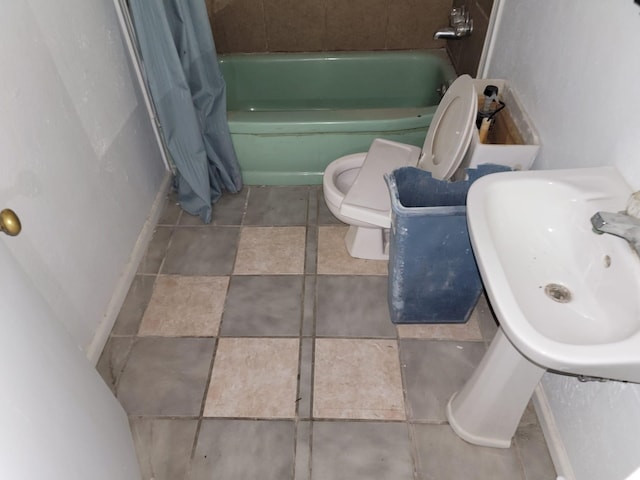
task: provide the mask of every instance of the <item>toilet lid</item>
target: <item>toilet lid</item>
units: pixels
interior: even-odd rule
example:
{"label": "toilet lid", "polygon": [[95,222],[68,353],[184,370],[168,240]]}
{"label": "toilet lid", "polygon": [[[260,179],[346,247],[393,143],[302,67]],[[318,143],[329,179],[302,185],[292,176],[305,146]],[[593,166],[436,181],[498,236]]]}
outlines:
{"label": "toilet lid", "polygon": [[470,144],[476,117],[478,100],[475,91],[472,78],[468,75],[462,75],[455,80],[444,95],[434,115],[424,143],[418,167],[432,173],[433,178],[441,180],[447,180],[453,175],[459,166]]}

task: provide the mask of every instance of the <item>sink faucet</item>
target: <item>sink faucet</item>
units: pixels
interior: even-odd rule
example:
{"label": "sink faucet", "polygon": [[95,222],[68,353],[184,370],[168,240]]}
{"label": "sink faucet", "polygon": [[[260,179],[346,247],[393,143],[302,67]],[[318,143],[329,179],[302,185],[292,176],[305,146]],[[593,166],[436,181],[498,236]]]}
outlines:
{"label": "sink faucet", "polygon": [[639,256],[640,254],[640,219],[634,217],[625,213],[613,213],[600,211],[591,217],[591,222],[595,233],[601,234],[606,233],[614,235],[623,238],[629,242]]}

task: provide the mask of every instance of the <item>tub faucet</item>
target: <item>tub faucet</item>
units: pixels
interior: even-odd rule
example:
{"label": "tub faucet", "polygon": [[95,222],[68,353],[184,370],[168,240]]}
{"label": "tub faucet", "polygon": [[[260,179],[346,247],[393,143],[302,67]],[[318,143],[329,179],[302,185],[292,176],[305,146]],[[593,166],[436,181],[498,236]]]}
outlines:
{"label": "tub faucet", "polygon": [[640,219],[634,217],[625,213],[614,213],[601,211],[590,217],[594,232],[600,234],[607,233],[626,239],[639,256],[640,254]]}
{"label": "tub faucet", "polygon": [[450,26],[448,27],[437,30],[434,35],[434,39],[445,39],[449,40],[458,39],[470,35],[473,31],[473,22],[465,5],[461,7],[453,8],[449,15],[449,20]]}
{"label": "tub faucet", "polygon": [[434,34],[434,39],[438,39],[451,40],[459,38],[456,34],[456,33],[453,27],[447,27],[437,30]]}

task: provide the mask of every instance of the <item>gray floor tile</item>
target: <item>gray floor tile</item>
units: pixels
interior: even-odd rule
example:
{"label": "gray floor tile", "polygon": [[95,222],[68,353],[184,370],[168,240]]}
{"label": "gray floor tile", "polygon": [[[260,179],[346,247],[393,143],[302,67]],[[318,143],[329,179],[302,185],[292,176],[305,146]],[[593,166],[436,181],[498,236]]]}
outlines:
{"label": "gray floor tile", "polygon": [[327,337],[353,337],[396,338],[396,329],[391,322],[387,302],[387,276],[318,276],[317,284],[316,335]]}
{"label": "gray floor tile", "polygon": [[[413,479],[413,465],[410,453],[411,450],[407,425],[402,423],[354,422],[314,422],[312,440],[312,480],[406,480]],[[443,479],[456,477],[437,477]]]}
{"label": "gray floor tile", "polygon": [[244,225],[263,226],[277,226],[306,225],[309,187],[251,187],[244,221]]}
{"label": "gray floor tile", "polygon": [[[289,479],[302,480],[415,479],[481,479],[540,480],[556,477],[534,410],[527,408],[516,434],[512,450],[478,448],[459,439],[445,423],[445,405],[452,393],[460,389],[484,354],[483,343],[405,339],[399,341],[407,405],[407,417],[421,424],[371,421],[311,421],[314,365],[314,332],[323,337],[396,338],[396,330],[389,320],[386,276],[317,275],[318,225],[341,225],[326,207],[321,187],[250,187],[235,195],[226,194],[214,205],[212,225],[203,226],[199,219],[182,211],[171,193],[154,235],[118,317],[96,368],[130,414],[134,439],[144,479]],[[242,337],[303,336],[300,340],[296,422],[289,420],[254,420],[204,419],[191,461],[198,420],[154,417],[199,417],[215,345],[213,338],[135,338],[158,272],[182,275],[231,275],[233,268],[241,224],[266,226],[307,225],[305,275],[232,276],[225,306],[221,335]],[[492,338],[497,328],[487,301],[482,296],[474,312],[486,342]]]}
{"label": "gray floor tile", "polygon": [[556,472],[552,462],[542,430],[538,424],[531,424],[524,426],[520,426],[516,432],[515,437],[515,443],[519,453],[524,470],[526,480],[546,480],[556,478]]}
{"label": "gray floor tile", "polygon": [[197,416],[200,412],[214,348],[214,340],[198,338],[157,338],[140,338],[135,342],[117,388],[117,395],[126,412],[130,415],[151,416]]}
{"label": "gray floor tile", "polygon": [[228,275],[232,272],[239,236],[239,227],[212,227],[208,228],[192,227],[176,228],[161,273],[168,274],[197,275]]}
{"label": "gray floor tile", "polygon": [[422,480],[447,480],[451,479],[496,480],[523,480],[522,471],[514,448],[508,449],[490,448],[471,445],[461,439],[446,425],[412,425],[417,455],[417,468],[418,478]]}
{"label": "gray floor tile", "polygon": [[197,428],[198,420],[174,419],[135,418],[130,420],[131,430],[143,480],[151,479],[156,480],[169,480],[186,479],[189,470],[190,458]]}
{"label": "gray floor tile", "polygon": [[99,372],[105,382],[114,393],[116,390],[116,386],[133,344],[133,337],[112,337],[107,341],[100,358],[96,366],[97,371]]}
{"label": "gray floor tile", "polygon": [[[234,194],[225,192],[219,200],[213,204],[212,217],[211,222],[208,226],[241,226],[246,207],[248,187],[239,192]],[[206,226],[198,216],[192,215],[184,212],[180,218],[179,225],[184,226]]]}
{"label": "gray floor tile", "polygon": [[294,462],[294,448],[295,426],[293,421],[220,420],[203,420],[199,435],[192,465],[190,480],[208,480],[212,479],[239,480],[259,479],[264,480],[285,480],[293,478]]}
{"label": "gray floor tile", "polygon": [[532,400],[530,400],[526,407],[520,420],[519,425],[521,427],[532,425],[539,425],[538,417],[533,404]]}
{"label": "gray floor tile", "polygon": [[227,336],[299,336],[300,328],[302,313],[302,303],[303,279],[302,275],[288,276],[268,276],[233,276],[231,279],[222,321],[221,334]]}
{"label": "gray floor tile", "polygon": [[112,335],[133,335],[137,334],[141,320],[148,305],[152,294],[156,276],[144,275],[136,275],[131,285],[119,314],[112,330]]}
{"label": "gray floor tile", "polygon": [[442,422],[446,421],[445,411],[446,405],[451,395],[460,389],[471,375],[484,354],[485,348],[482,342],[457,342],[430,340],[403,339],[399,341],[400,355],[406,391],[407,407],[407,417],[412,420],[421,420],[433,422]]}
{"label": "gray floor tile", "polygon": [[149,244],[145,255],[141,261],[138,269],[138,273],[149,274],[154,274],[158,272],[165,257],[169,243],[172,237],[173,227],[164,227],[161,226],[157,227]]}
{"label": "gray floor tile", "polygon": [[320,188],[318,195],[318,214],[317,221],[318,225],[343,225],[343,223],[339,220],[331,213],[326,204],[322,190]]}

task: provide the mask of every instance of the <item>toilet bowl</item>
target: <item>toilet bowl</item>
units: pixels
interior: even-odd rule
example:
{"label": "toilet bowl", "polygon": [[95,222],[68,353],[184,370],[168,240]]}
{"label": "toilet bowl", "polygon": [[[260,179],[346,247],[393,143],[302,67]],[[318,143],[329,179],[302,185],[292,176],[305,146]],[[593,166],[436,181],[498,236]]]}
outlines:
{"label": "toilet bowl", "polygon": [[323,189],[326,204],[333,215],[341,221],[350,225],[345,240],[347,250],[351,256],[359,258],[376,259],[383,259],[388,258],[388,253],[383,236],[385,227],[380,227],[356,218],[352,218],[344,215],[339,211],[342,201],[354,182],[366,157],[366,152],[341,157],[341,162],[334,162],[325,170],[323,180]]}
{"label": "toilet bowl", "polygon": [[346,248],[350,255],[357,258],[383,260],[388,259],[388,230],[390,226],[390,201],[383,175],[397,168],[417,163],[420,148],[380,139],[375,139],[369,151],[344,156],[332,162],[325,170],[323,177],[323,189],[325,201],[332,215],[350,226],[345,237]]}
{"label": "toilet bowl", "polygon": [[325,169],[323,180],[323,191],[326,203],[329,209],[334,216],[345,223],[348,223],[359,226],[371,226],[370,224],[343,216],[340,212],[340,206],[346,194],[350,189],[358,174],[366,156],[366,152],[353,154],[344,156],[339,158],[340,161],[334,161]]}
{"label": "toilet bowl", "polygon": [[[325,170],[323,177],[323,188],[326,204],[333,215],[350,226],[345,238],[347,250],[352,257],[381,260],[388,259],[388,230],[391,224],[391,205],[384,175],[404,166],[413,166],[431,172],[433,179],[448,180],[454,176],[464,161],[464,168],[475,167],[474,157],[464,159],[474,135],[478,100],[472,77],[462,74],[448,89],[436,110],[422,148],[382,139],[375,139],[368,152],[346,155],[331,162]],[[526,166],[519,161],[511,161],[507,158],[491,162],[511,167],[528,169],[534,158]]]}

